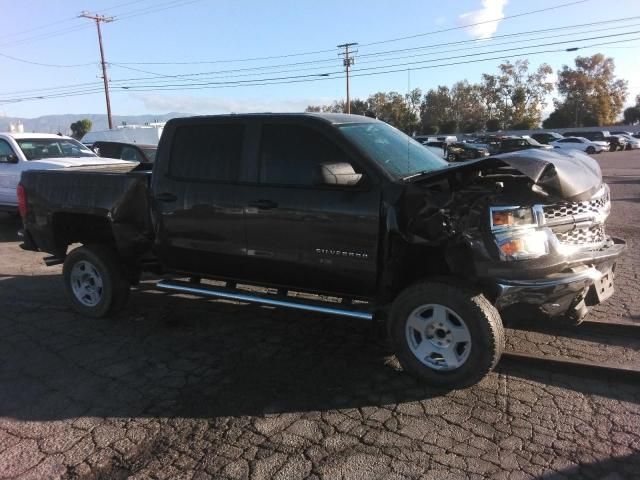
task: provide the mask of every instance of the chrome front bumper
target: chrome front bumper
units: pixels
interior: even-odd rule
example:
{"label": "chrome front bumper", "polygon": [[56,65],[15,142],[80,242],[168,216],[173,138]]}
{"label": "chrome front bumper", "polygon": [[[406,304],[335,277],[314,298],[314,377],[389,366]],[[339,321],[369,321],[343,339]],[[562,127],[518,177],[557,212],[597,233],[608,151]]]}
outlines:
{"label": "chrome front bumper", "polygon": [[600,282],[605,275],[613,275],[612,265],[597,267],[585,267],[576,272],[565,274],[556,274],[542,279],[526,280],[497,280],[498,293],[495,303],[496,308],[502,309],[514,304],[526,304],[538,306],[542,312],[551,316],[562,315],[573,306],[586,298],[590,288]]}

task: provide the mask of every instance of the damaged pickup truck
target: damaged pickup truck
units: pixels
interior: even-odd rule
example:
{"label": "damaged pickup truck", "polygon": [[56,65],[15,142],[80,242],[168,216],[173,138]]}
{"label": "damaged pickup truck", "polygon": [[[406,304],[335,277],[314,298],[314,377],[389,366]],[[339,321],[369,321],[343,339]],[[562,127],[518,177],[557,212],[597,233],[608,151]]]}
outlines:
{"label": "damaged pickup truck", "polygon": [[[450,387],[468,386],[480,380],[498,363],[505,342],[501,313],[516,307],[533,308],[556,321],[580,322],[590,307],[611,297],[615,264],[626,244],[605,234],[605,222],[610,210],[609,190],[595,161],[586,155],[527,150],[451,165],[395,128],[369,117],[323,114],[250,114],[173,119],[165,127],[152,172],[109,168],[24,172],[18,191],[23,224],[23,249],[48,252],[47,265],[63,263],[64,284],[73,308],[89,317],[103,317],[124,307],[131,288],[145,270],[164,275],[156,287],[168,291],[362,319],[386,321],[392,345],[404,369],[428,383]],[[70,244],[83,244],[68,252]]]}

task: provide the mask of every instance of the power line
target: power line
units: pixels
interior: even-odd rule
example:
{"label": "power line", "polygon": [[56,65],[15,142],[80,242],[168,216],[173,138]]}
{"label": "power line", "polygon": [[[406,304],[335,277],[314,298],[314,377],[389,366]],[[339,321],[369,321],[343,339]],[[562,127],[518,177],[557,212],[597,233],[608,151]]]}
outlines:
{"label": "power line", "polygon": [[[430,69],[444,67],[476,63],[513,58],[524,55],[528,56],[577,50],[607,45],[617,44],[632,41],[640,40],[640,36],[636,38],[598,43],[570,49],[553,49],[537,51],[523,52],[516,54],[505,56],[500,56],[470,60],[417,67],[405,68],[375,72],[357,73],[352,75],[360,77],[378,75],[401,72]],[[251,86],[304,83],[343,78],[342,76],[328,77],[320,77],[293,80],[275,81],[264,80],[249,84],[240,84],[231,82],[227,85],[185,86],[178,88],[147,88],[136,90],[137,92],[158,91],[185,90],[199,90],[210,89],[231,88]],[[99,90],[91,90],[71,92],[49,96],[30,97],[18,99],[6,99],[0,100],[0,103],[14,103],[31,100],[67,97],[99,93]],[[129,90],[122,87],[118,87],[122,90],[116,90],[117,93],[127,92]]]}
{"label": "power line", "polygon": [[576,1],[570,2],[550,7],[520,13],[489,20],[468,24],[461,26],[427,32],[413,35],[378,41],[362,44],[363,47],[388,43],[411,39],[426,36],[452,31],[458,30],[481,25],[498,22],[505,20],[554,10],[588,2],[589,0],[578,0]]}
{"label": "power line", "polygon": [[[183,79],[190,82],[196,81],[203,77],[209,77],[216,76],[222,78],[234,78],[252,76],[258,75],[257,70],[270,70],[277,67],[291,65],[293,66],[324,63],[328,62],[333,63],[334,59],[321,60],[323,61],[299,62],[276,65],[244,68],[240,69],[224,70],[183,74],[169,75],[113,63],[111,65],[154,75],[154,77],[138,77],[115,80],[111,83],[139,82],[151,79],[154,80],[158,77]],[[93,82],[79,84],[35,89],[12,91],[14,92],[4,92],[3,95],[7,95],[34,92],[41,92],[96,85]],[[448,53],[461,50],[459,49],[445,50],[423,54],[372,60],[365,60],[360,62],[361,64],[372,63],[377,63],[385,61],[434,55],[440,53]],[[268,73],[273,74],[288,73],[315,70],[317,66],[307,68],[272,71]],[[537,39],[526,39],[513,42],[500,42],[508,44],[527,42]],[[227,72],[231,73],[238,72],[257,72],[232,75],[219,75]],[[575,41],[579,41],[584,40],[573,38],[559,43],[569,43]],[[468,48],[485,48],[490,46],[482,42],[482,45]],[[553,38],[576,34],[576,33],[551,37],[547,36],[544,38]],[[569,28],[581,26],[581,25],[558,27],[559,28]],[[624,32],[619,35],[631,34],[635,32]],[[521,46],[517,48],[529,48],[535,46]],[[396,50],[389,52],[380,52],[388,54]],[[600,30],[591,30],[592,33]],[[199,78],[188,78],[190,77],[201,77]],[[493,41],[492,45],[497,44]],[[535,31],[527,33],[534,33]]]}
{"label": "power line", "polygon": [[[149,62],[117,62],[121,65],[165,65],[210,64],[225,63],[246,62],[294,57],[299,56],[313,55],[323,53],[334,52],[336,49],[325,49],[305,52],[299,52],[280,55],[247,58],[227,59],[203,61]],[[498,21],[530,15],[586,2],[591,0],[579,0],[547,8],[529,11],[504,17],[500,19],[489,20],[436,31],[426,32],[404,37],[396,38],[361,44],[362,47],[367,46],[393,42],[456,30],[467,28],[487,23],[493,23]]]}
{"label": "power line", "polygon": [[[139,82],[150,79],[155,80],[159,75],[163,78],[171,79],[176,78],[181,79],[185,76],[209,76],[220,72],[203,72],[192,74],[168,75],[158,74],[144,70],[131,67],[122,67],[129,69],[157,75],[154,77],[141,77],[117,80],[114,81],[114,86],[129,82],[128,88],[132,90],[141,86],[132,82]],[[65,91],[71,88],[86,87],[95,87],[95,82],[89,82],[80,84],[18,91],[12,92],[5,92],[3,95],[37,92],[33,94],[33,97],[38,97],[42,94],[49,95],[53,93],[52,90],[60,90]],[[478,52],[473,55],[483,55],[507,51],[512,51],[525,48],[534,48],[541,45],[526,45],[510,49],[496,50],[488,52]],[[144,87],[159,87],[176,86],[160,80],[151,85],[144,85]],[[268,72],[271,74],[298,72],[305,70],[313,70],[316,68],[308,68],[304,69],[286,70]],[[196,85],[205,85],[213,83],[194,83],[198,81],[205,80],[204,78],[185,78],[183,79]],[[234,78],[259,75],[257,73],[250,73],[239,75],[228,75],[220,78]],[[575,38],[558,42],[554,42],[553,45],[569,43],[586,40],[583,38],[577,39]],[[413,65],[443,60],[441,58],[420,62],[415,62],[402,65]],[[318,72],[314,75],[334,75],[339,72]],[[384,65],[367,69],[368,70],[391,67],[396,65]],[[603,36],[586,38],[589,40],[610,37],[607,35]],[[464,58],[472,55],[463,55],[456,57],[446,57],[446,59],[457,58]],[[376,60],[376,62],[393,60],[397,60],[398,58]],[[294,78],[297,76],[291,76],[287,77],[276,77],[279,79],[287,79]],[[636,32],[627,32],[619,34],[619,36],[632,34]],[[448,53],[447,52],[433,52],[428,55],[434,55],[438,53]],[[258,81],[261,79],[253,79],[246,82]],[[185,82],[178,85],[188,85]],[[545,43],[544,46],[549,46],[549,43]],[[519,40],[514,43],[520,43]],[[46,94],[43,92],[52,92]]]}

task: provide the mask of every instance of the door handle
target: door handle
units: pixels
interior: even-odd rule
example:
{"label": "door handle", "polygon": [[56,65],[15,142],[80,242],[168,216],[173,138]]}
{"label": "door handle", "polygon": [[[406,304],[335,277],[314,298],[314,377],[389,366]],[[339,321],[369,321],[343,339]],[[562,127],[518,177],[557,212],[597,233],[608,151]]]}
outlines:
{"label": "door handle", "polygon": [[249,206],[265,210],[278,208],[278,204],[275,202],[270,200],[260,199],[262,200],[257,200],[249,202]]}
{"label": "door handle", "polygon": [[175,194],[168,192],[164,192],[166,193],[161,193],[155,196],[155,200],[162,202],[173,202],[177,200],[177,196]]}

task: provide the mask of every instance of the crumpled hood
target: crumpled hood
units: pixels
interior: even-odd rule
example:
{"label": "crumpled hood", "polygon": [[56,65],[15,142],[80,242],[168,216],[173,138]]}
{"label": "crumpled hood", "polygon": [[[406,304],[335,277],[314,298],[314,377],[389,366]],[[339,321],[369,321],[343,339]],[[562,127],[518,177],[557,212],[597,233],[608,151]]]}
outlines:
{"label": "crumpled hood", "polygon": [[482,171],[484,167],[493,167],[505,165],[515,169],[529,178],[551,195],[569,201],[581,201],[589,199],[595,194],[602,184],[602,174],[598,163],[592,158],[584,153],[577,150],[559,151],[557,150],[528,149],[519,151],[501,154],[467,162],[451,164],[447,169],[433,172],[423,179],[454,171]]}
{"label": "crumpled hood", "polygon": [[50,158],[38,160],[31,160],[29,164],[33,170],[36,166],[48,168],[64,168],[75,167],[92,166],[115,165],[124,165],[137,163],[122,160],[103,157],[62,157],[58,158]]}
{"label": "crumpled hood", "polygon": [[548,192],[567,200],[578,201],[592,197],[600,187],[602,183],[602,176],[599,164],[592,157],[576,150],[564,152],[537,150],[524,150],[507,154],[496,155],[493,159],[498,159],[527,176]]}

